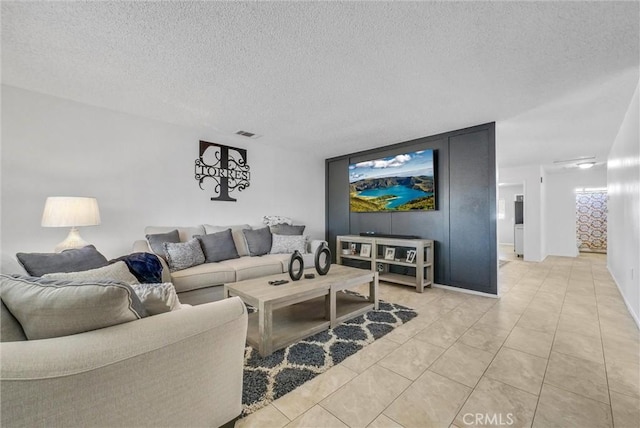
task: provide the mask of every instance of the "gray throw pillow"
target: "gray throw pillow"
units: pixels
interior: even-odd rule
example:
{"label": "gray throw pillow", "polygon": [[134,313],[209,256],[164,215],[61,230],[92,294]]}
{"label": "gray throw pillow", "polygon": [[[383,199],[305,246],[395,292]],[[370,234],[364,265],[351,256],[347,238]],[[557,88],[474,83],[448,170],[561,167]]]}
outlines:
{"label": "gray throw pillow", "polygon": [[65,250],[60,253],[17,253],[16,257],[29,275],[39,277],[47,273],[66,272],[78,272],[103,267],[108,265],[107,259],[100,253],[96,249],[93,245],[89,245],[82,248]]}
{"label": "gray throw pillow", "polygon": [[157,255],[161,257],[166,260],[167,259],[164,247],[164,243],[180,243],[180,239],[178,230],[176,229],[166,233],[152,234],[146,235],[146,238],[152,251]]}
{"label": "gray throw pillow", "polygon": [[281,235],[302,235],[305,229],[305,225],[296,225],[280,224],[270,226],[271,233]]}
{"label": "gray throw pillow", "polygon": [[205,262],[205,257],[199,242],[196,238],[193,238],[188,241],[183,243],[164,243],[164,250],[166,254],[169,267],[172,272],[185,269],[194,266],[202,264]]}
{"label": "gray throw pillow", "polygon": [[203,235],[195,235],[194,238],[197,238],[201,246],[205,256],[205,260],[207,263],[239,258],[239,255],[234,242],[231,229],[229,229],[219,232]]}
{"label": "gray throw pillow", "polygon": [[272,244],[272,235],[268,227],[256,229],[248,229],[242,230],[246,241],[250,256],[259,256],[267,254],[270,252]]}
{"label": "gray throw pillow", "polygon": [[0,297],[5,305],[21,325],[27,338],[31,340],[65,336],[111,326],[139,319],[148,315],[131,286],[125,284],[106,281],[75,282],[28,277],[0,275]]}

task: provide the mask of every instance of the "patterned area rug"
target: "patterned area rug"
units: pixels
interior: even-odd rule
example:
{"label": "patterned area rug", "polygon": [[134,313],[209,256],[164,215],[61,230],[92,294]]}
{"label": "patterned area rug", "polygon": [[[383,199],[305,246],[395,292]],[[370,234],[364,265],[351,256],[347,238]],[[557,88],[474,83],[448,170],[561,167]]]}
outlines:
{"label": "patterned area rug", "polygon": [[264,358],[260,357],[259,352],[248,345],[245,350],[245,363],[243,385],[243,416],[250,414],[289,392],[352,355],[374,341],[390,332],[396,327],[416,317],[417,313],[412,309],[396,304],[379,301],[379,310],[369,312],[339,325],[334,329],[327,330],[291,345]]}

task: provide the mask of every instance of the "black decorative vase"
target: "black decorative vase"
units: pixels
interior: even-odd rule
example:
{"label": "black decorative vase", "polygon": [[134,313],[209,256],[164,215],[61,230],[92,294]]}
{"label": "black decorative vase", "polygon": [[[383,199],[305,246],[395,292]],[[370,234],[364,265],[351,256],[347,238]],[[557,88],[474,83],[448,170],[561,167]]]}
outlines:
{"label": "black decorative vase", "polygon": [[292,255],[289,262],[289,270],[288,268],[290,278],[294,281],[298,280],[302,277],[304,269],[304,264],[303,257],[297,249]]}
{"label": "black decorative vase", "polygon": [[[331,252],[325,241],[316,249],[314,261],[315,261],[315,268],[319,275],[326,275],[329,271],[331,264]],[[324,262],[322,262],[323,254],[324,256]]]}

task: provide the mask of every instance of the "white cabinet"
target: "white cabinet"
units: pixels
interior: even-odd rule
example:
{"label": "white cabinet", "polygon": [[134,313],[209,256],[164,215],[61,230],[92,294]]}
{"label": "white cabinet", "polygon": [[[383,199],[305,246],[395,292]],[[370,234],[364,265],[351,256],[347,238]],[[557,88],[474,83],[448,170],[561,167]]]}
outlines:
{"label": "white cabinet", "polygon": [[514,227],[514,250],[517,256],[523,256],[524,252],[524,224],[516,224]]}
{"label": "white cabinet", "polygon": [[379,280],[412,286],[419,292],[423,292],[425,287],[431,287],[433,280],[433,267],[434,245],[433,240],[368,237],[353,235],[337,236],[336,247],[336,262],[340,264],[374,270],[379,272]]}

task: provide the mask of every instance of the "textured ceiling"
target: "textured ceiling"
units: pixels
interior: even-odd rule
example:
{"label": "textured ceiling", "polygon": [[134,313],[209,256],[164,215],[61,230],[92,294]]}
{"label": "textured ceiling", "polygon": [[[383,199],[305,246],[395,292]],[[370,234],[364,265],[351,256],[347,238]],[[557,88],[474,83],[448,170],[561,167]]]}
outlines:
{"label": "textured ceiling", "polygon": [[247,141],[230,135],[241,129],[263,135],[255,143],[304,150],[326,157],[384,145],[496,120],[500,167],[595,155],[604,160],[638,82],[639,54],[639,2],[614,3],[576,2],[557,3],[457,2],[314,2],[37,2],[2,2],[2,81],[6,84],[181,125],[212,128],[227,141]]}

